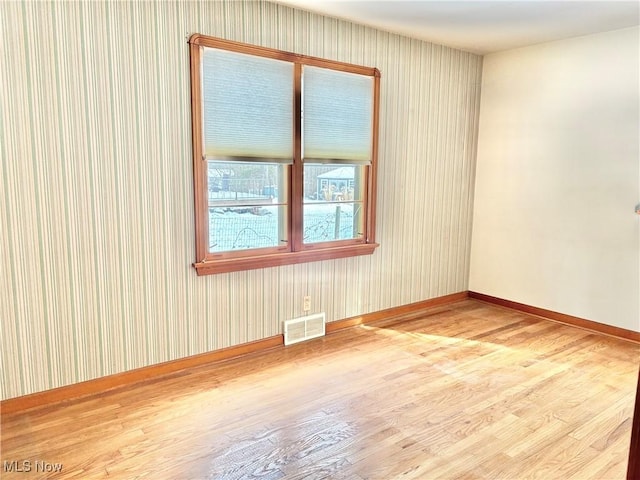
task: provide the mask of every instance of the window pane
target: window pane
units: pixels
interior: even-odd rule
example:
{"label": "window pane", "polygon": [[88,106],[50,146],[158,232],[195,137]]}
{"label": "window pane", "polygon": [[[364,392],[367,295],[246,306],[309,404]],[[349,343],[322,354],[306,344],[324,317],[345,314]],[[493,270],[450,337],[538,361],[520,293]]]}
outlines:
{"label": "window pane", "polygon": [[364,196],[364,166],[355,165],[313,164],[306,163],[304,166],[304,190],[305,202],[314,200],[331,201],[350,201],[354,200],[358,201],[362,201]]}
{"label": "window pane", "polygon": [[371,160],[373,101],[373,77],[316,67],[305,66],[303,72],[303,158],[318,160],[324,159],[345,160],[355,162],[370,162]]}
{"label": "window pane", "polygon": [[277,164],[209,161],[208,166],[209,246],[209,251],[215,253],[248,249],[283,246],[287,244],[287,220],[288,216],[287,197],[287,166]]}
{"label": "window pane", "polygon": [[327,203],[304,203],[304,243],[311,243],[332,241],[337,240],[358,239],[363,237],[363,223],[364,217],[362,209],[362,203],[357,202],[341,203]]}
{"label": "window pane", "polygon": [[364,212],[363,207],[365,166],[357,165],[346,165],[304,164],[304,175],[303,238],[304,243],[311,243],[362,238],[364,234]]}
{"label": "window pane", "polygon": [[293,63],[205,47],[203,48],[202,79],[204,152],[207,157],[254,157],[291,160],[293,156]]}

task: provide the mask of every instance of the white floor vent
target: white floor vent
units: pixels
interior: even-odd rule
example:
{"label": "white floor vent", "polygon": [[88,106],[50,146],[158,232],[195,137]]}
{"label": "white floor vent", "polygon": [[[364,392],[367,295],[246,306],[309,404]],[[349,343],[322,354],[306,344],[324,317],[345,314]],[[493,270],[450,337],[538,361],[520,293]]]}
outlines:
{"label": "white floor vent", "polygon": [[285,321],[284,322],[284,344],[287,345],[307,340],[325,335],[325,313],[320,313]]}

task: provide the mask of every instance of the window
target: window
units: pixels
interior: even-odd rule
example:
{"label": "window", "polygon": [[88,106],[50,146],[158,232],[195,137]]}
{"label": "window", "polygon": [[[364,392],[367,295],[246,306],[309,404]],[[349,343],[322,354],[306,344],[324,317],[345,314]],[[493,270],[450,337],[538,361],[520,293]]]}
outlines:
{"label": "window", "polygon": [[379,82],[380,76],[377,69],[311,57],[194,34],[190,39],[195,208],[196,258],[194,265],[199,275],[218,273],[367,254],[371,254],[377,246],[374,236]]}

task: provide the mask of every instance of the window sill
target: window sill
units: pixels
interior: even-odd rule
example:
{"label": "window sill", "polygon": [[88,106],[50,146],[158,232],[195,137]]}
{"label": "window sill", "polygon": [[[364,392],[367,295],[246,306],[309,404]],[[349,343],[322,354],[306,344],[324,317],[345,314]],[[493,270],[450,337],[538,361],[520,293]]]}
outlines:
{"label": "window sill", "polygon": [[196,269],[198,276],[210,275],[214,274],[248,270],[294,264],[372,254],[379,244],[375,243],[313,249],[296,252],[291,252],[252,256],[246,257],[228,258],[194,263],[193,266]]}

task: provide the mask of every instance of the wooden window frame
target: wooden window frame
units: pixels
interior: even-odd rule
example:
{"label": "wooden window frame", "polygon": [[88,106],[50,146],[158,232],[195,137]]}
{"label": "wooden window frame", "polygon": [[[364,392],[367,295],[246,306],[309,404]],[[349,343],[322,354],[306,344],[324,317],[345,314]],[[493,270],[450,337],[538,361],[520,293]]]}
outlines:
{"label": "wooden window frame", "polygon": [[[206,275],[254,269],[371,254],[379,246],[375,240],[375,222],[378,140],[380,82],[380,73],[378,69],[318,58],[196,34],[189,37],[190,61],[192,130],[195,216],[196,261],[193,265],[198,275]],[[202,93],[201,78],[201,47],[208,47],[291,62],[294,66],[293,103],[295,113],[293,129],[293,163],[288,166],[288,221],[288,245],[284,247],[258,248],[235,252],[231,251],[216,253],[209,252],[209,217],[207,163],[203,151]],[[319,67],[373,77],[372,155],[370,165],[365,165],[364,226],[363,238],[304,244],[303,239],[303,168],[301,133],[301,76],[303,65]]]}

